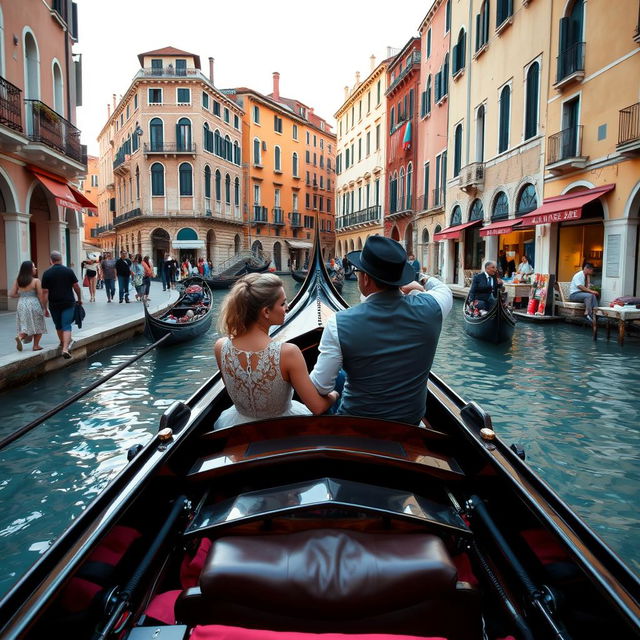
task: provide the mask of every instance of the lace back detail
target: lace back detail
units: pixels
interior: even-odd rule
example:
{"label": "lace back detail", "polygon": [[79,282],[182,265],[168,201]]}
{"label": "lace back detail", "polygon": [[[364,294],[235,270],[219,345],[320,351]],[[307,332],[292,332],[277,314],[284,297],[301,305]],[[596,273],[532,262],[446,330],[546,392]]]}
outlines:
{"label": "lace back detail", "polygon": [[[291,405],[292,388],[282,377],[280,367],[280,358],[281,344],[272,342],[263,350],[256,352],[248,352],[235,348],[229,338],[222,344],[221,355],[222,373],[227,390],[239,413],[252,418],[268,418],[283,415]],[[246,369],[242,364],[239,354],[244,354],[246,358]],[[252,358],[255,354],[259,357],[252,367]]]}

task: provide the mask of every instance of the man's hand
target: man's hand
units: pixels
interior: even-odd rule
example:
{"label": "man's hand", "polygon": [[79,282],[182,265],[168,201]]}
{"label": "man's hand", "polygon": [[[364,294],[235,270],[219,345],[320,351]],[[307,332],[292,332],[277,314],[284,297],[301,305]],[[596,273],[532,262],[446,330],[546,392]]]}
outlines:
{"label": "man's hand", "polygon": [[411,291],[416,290],[423,292],[425,291],[424,287],[417,282],[413,281],[404,286],[400,287],[400,289],[405,295],[410,293]]}
{"label": "man's hand", "polygon": [[496,280],[498,285],[501,286],[503,285],[503,281],[502,279],[498,277]]}

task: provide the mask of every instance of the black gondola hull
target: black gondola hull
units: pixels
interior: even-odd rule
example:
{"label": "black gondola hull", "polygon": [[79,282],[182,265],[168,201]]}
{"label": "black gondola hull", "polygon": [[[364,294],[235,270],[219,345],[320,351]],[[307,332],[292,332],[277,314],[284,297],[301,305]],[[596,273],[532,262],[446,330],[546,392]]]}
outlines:
{"label": "black gondola hull", "polygon": [[496,344],[508,342],[512,340],[515,328],[515,319],[506,307],[503,301],[499,300],[494,306],[486,315],[477,317],[471,317],[463,310],[464,331],[471,337]]}

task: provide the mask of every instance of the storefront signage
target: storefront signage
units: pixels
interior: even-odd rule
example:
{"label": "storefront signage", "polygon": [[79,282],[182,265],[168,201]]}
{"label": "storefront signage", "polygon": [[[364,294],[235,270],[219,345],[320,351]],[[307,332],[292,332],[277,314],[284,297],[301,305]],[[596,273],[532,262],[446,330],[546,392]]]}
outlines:
{"label": "storefront signage", "polygon": [[620,275],[619,271],[620,263],[621,234],[613,234],[607,236],[606,268],[605,273],[605,277],[618,278]]}
{"label": "storefront signage", "polygon": [[579,209],[572,209],[545,214],[531,216],[526,218],[527,223],[535,225],[540,224],[560,222],[570,220],[581,219],[582,208]]}
{"label": "storefront signage", "polygon": [[480,231],[480,236],[490,236],[506,234],[513,232],[513,226],[507,226],[509,227],[489,228]]}

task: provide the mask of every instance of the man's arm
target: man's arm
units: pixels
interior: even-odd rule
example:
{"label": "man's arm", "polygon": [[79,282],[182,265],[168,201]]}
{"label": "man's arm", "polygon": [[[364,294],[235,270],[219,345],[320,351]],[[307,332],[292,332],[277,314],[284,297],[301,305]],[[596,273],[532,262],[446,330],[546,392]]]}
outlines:
{"label": "man's arm", "polygon": [[438,303],[441,309],[443,320],[444,320],[451,310],[453,305],[453,297],[451,289],[445,284],[436,278],[432,276],[427,281],[424,286],[427,295],[432,295]]}
{"label": "man's arm", "polygon": [[337,376],[342,367],[343,359],[338,338],[336,318],[333,315],[328,321],[324,329],[319,346],[319,355],[315,366],[310,375],[311,381],[321,395],[326,395],[334,389]]}
{"label": "man's arm", "polygon": [[77,298],[77,302],[82,305],[82,291],[77,281],[73,285],[73,290],[75,291]]}

